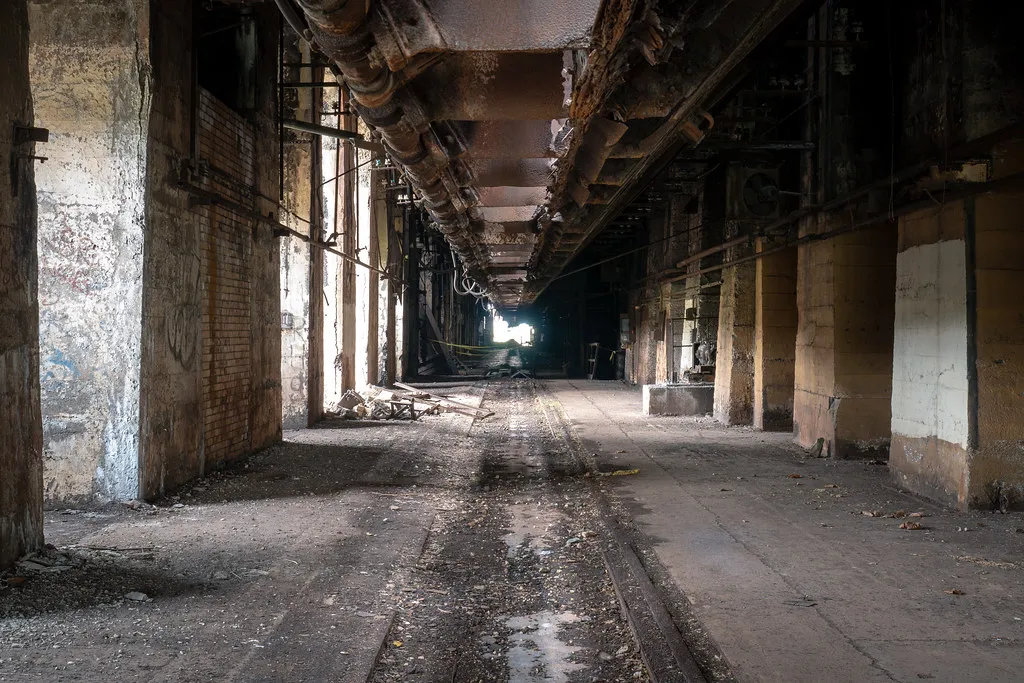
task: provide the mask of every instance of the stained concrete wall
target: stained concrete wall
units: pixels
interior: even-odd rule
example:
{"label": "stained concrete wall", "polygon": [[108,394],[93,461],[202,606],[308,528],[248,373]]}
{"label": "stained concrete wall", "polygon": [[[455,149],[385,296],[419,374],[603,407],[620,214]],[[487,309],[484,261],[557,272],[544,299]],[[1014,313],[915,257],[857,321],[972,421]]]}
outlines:
{"label": "stained concrete wall", "polygon": [[30,3],[31,41],[31,73],[38,125],[50,128],[49,161],[38,171],[41,382],[45,451],[45,491],[49,503],[76,503],[96,499],[127,499],[138,495],[139,377],[146,186],[147,138],[150,114],[148,1],[106,0],[87,3]]}
{"label": "stained concrete wall", "polygon": [[[286,429],[304,428],[308,423],[308,404],[310,305],[310,248],[308,244],[295,237],[280,238],[280,257],[282,361],[281,370],[283,422]],[[282,217],[283,221],[296,231],[307,235],[310,231],[311,167],[312,161],[310,142],[307,135],[303,140],[293,139],[286,144],[284,205],[287,210]],[[306,111],[306,118],[299,116],[300,120],[310,120]]]}
{"label": "stained concrete wall", "polygon": [[[0,327],[0,488],[0,569],[6,568],[24,553],[37,549],[43,544],[42,427],[39,398],[39,377],[35,182],[33,161],[22,157],[44,152],[45,145],[14,142],[14,124],[32,125],[33,116],[28,63],[29,41],[27,8],[24,0],[9,0],[0,4],[0,26],[6,27],[4,38],[0,43],[0,123],[0,198],[0,317],[4,322]],[[12,154],[17,160],[11,166]]]}
{"label": "stained concrete wall", "polygon": [[895,480],[902,486],[960,507],[1017,508],[1024,506],[1024,399],[1020,389],[1024,370],[1024,305],[1019,294],[1024,290],[1024,233],[1019,225],[1024,194],[1010,191],[993,193],[912,214],[901,220],[897,291],[895,369],[893,399],[893,446],[890,463]]}
{"label": "stained concrete wall", "polygon": [[888,448],[891,431],[891,396],[896,234],[892,228],[884,227],[844,234],[798,246],[797,304],[798,320],[794,382],[794,430],[797,443],[809,447],[823,437],[827,452],[840,458],[882,453]]}
{"label": "stained concrete wall", "polygon": [[755,286],[756,293],[755,314],[753,413],[753,427],[769,431],[791,431],[793,423],[793,400],[796,334],[797,326],[796,287],[797,248],[789,248],[766,256],[756,261]]}
{"label": "stained concrete wall", "polygon": [[753,419],[755,310],[755,263],[749,262],[727,268],[722,271],[718,325],[718,349],[715,375],[714,408],[714,419],[728,425],[751,424]]}
{"label": "stained concrete wall", "polygon": [[[281,281],[282,405],[285,429],[307,427],[321,417],[325,399],[325,378],[330,378],[332,396],[337,400],[335,372],[326,372],[324,364],[325,334],[325,316],[331,306],[336,306],[333,289],[325,295],[325,278],[333,283],[333,276],[326,276],[324,252],[295,237],[285,237],[280,240]],[[319,242],[338,230],[336,186],[338,139],[290,131],[285,132],[284,188],[282,220],[294,230]],[[321,92],[314,89],[288,89],[285,94],[285,117],[305,121],[315,121],[332,128],[338,125],[338,115],[322,115],[339,109],[339,89],[328,88]],[[322,69],[288,67],[283,78],[287,81],[314,81],[322,78]],[[310,63],[309,47],[302,41],[286,46],[285,63]],[[332,350],[332,363],[337,352]]]}

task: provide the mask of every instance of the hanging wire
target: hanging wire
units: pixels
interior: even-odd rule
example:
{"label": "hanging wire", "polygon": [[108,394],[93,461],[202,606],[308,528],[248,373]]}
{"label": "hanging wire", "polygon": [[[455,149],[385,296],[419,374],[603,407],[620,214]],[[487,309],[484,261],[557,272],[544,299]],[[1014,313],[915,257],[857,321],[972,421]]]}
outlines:
{"label": "hanging wire", "polygon": [[342,177],[372,162],[374,160],[372,157],[366,161],[358,164],[334,177],[324,181],[321,184],[321,186],[325,185]]}
{"label": "hanging wire", "polygon": [[[461,270],[462,274],[460,279],[458,264],[455,255],[454,250],[450,252],[454,271],[453,278],[453,289],[457,294],[465,296],[473,296],[478,299],[485,299],[488,295],[487,290],[472,279],[468,274],[464,264]],[[462,290],[458,285],[461,278]]]}

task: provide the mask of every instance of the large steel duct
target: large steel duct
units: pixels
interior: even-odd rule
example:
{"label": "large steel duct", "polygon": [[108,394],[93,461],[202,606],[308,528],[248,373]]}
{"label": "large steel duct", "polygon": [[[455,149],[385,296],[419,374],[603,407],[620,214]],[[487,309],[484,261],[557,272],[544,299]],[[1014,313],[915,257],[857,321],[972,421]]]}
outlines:
{"label": "large steel duct", "polygon": [[[442,146],[435,142],[428,151],[423,138],[433,135],[428,118],[422,113],[420,104],[408,88],[401,84],[400,75],[391,71],[377,50],[376,42],[370,27],[370,4],[368,0],[296,0],[306,16],[314,41],[320,49],[337,64],[352,95],[360,117],[381,135],[384,145],[395,162],[403,168],[408,179],[419,193],[432,217],[474,276],[482,282],[487,281],[487,257],[473,239],[464,211],[466,207],[461,198],[453,198],[447,186],[458,187],[454,181],[446,184],[444,176],[450,161]],[[453,199],[461,204],[458,208]]]}

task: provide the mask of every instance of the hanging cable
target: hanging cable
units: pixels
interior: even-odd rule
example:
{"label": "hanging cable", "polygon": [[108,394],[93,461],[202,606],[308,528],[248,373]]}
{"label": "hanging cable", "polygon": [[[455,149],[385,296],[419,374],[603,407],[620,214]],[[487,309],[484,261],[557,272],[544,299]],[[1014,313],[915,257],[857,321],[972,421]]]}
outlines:
{"label": "hanging cable", "polygon": [[[461,270],[462,274],[460,279],[458,263],[453,249],[450,253],[453,264],[453,288],[456,294],[464,296],[473,296],[478,299],[482,299],[487,297],[487,290],[472,279],[468,274],[464,264]],[[462,290],[458,285],[461,278]]]}
{"label": "hanging cable", "polygon": [[374,161],[374,158],[371,158],[363,162],[358,164],[336,176],[322,182],[321,185],[325,185],[342,177]]}

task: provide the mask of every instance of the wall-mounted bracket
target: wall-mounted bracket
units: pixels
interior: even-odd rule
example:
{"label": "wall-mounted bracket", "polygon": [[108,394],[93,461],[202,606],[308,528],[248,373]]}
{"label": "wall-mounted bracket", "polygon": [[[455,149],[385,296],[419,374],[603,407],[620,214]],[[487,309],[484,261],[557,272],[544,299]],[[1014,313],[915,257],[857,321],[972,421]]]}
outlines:
{"label": "wall-mounted bracket", "polygon": [[24,144],[36,142],[45,143],[49,140],[49,129],[23,125],[14,123],[12,139],[13,143],[10,160],[10,169],[12,196],[18,196],[21,167],[20,163],[22,159],[38,160],[43,164],[48,158],[18,152],[17,147]]}
{"label": "wall-mounted bracket", "polygon": [[13,138],[15,144],[22,144],[28,142],[48,143],[49,139],[49,130],[45,128],[26,126],[14,124],[14,134]]}

